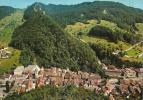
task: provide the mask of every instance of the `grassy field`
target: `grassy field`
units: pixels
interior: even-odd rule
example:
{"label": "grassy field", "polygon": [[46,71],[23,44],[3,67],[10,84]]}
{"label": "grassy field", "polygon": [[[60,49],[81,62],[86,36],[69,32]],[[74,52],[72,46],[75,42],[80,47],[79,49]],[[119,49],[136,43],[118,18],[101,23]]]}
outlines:
{"label": "grassy field", "polygon": [[111,42],[103,38],[93,37],[86,36],[82,36],[81,40],[87,43],[92,43],[104,46],[105,48],[112,49],[112,50],[115,49],[119,49],[124,50],[128,49],[131,45],[127,43],[121,42],[123,41],[118,41],[118,43],[117,44],[113,42]]}
{"label": "grassy field", "polygon": [[9,16],[6,17],[1,20],[0,21],[0,44],[4,46],[7,46],[11,39],[12,34],[15,28],[20,25],[22,24],[23,12],[24,11],[19,10]]}
{"label": "grassy field", "polygon": [[[108,40],[96,37],[94,37],[82,36],[81,40],[84,42],[88,43],[92,43],[96,44],[101,45],[105,48],[111,51],[114,51],[118,49],[120,50],[124,50],[122,51],[126,50],[132,46],[133,45],[120,41],[119,40],[117,44],[113,42],[108,41]],[[128,51],[127,52],[125,56],[121,57],[121,59],[126,60],[138,62],[142,62],[143,61],[143,57],[138,58],[140,57],[137,56],[143,52],[143,48],[139,46],[137,47],[136,47]]]}
{"label": "grassy field", "polygon": [[[73,25],[68,25],[65,29],[65,31],[76,37],[77,37],[77,33],[82,32],[82,37],[81,35],[80,40],[86,43],[92,43],[96,44],[101,45],[105,48],[109,50],[114,51],[118,49],[119,50],[125,51],[126,50],[131,47],[132,47],[132,45],[125,42],[119,41],[117,42],[119,43],[115,43],[107,40],[106,38],[92,37],[87,36],[88,33],[91,29],[92,28],[97,25],[99,25],[110,28],[111,29],[113,30],[111,31],[115,31],[116,29],[122,31],[120,32],[124,32],[126,31],[118,27],[117,26],[116,24],[105,20],[101,20],[100,24],[96,23],[99,21],[93,20],[88,20],[87,23],[82,23],[78,22]],[[128,51],[125,56],[120,59],[134,61],[143,61],[143,58],[142,57],[140,58],[137,57],[139,54],[143,52],[143,48],[142,46],[138,46]],[[138,34],[139,33],[143,32],[143,23],[140,23],[136,24],[136,25],[138,29],[139,29],[139,30]],[[130,58],[128,57],[126,56],[130,56]]]}
{"label": "grassy field", "polygon": [[12,56],[10,58],[6,59],[0,59],[0,74],[5,73],[3,72],[7,72],[13,69],[14,68],[16,68],[16,66],[20,65],[19,60],[20,55],[20,51],[12,48],[9,48],[8,51],[12,52]]}
{"label": "grassy field", "polygon": [[129,50],[127,53],[128,56],[137,56],[142,52],[140,50],[136,49],[131,49],[133,50]]}
{"label": "grassy field", "polygon": [[85,34],[87,34],[90,30],[90,29],[96,25],[97,23],[97,21],[95,20],[88,20],[87,23],[84,23],[78,22],[73,25],[67,25],[67,28],[66,26],[65,31],[71,34],[72,35],[77,35],[77,33],[81,32]]}
{"label": "grassy field", "polygon": [[126,52],[127,54],[123,57],[121,58],[123,59],[132,61],[143,62],[143,56],[141,57],[138,56],[143,53],[143,46],[139,45],[140,46],[137,46]]}
{"label": "grassy field", "polygon": [[143,57],[139,58],[135,57],[127,57],[125,56],[121,58],[122,60],[134,62],[143,62]]}
{"label": "grassy field", "polygon": [[100,25],[97,20],[89,20],[85,23],[78,22],[73,25],[67,25],[67,28],[66,26],[65,31],[71,34],[72,35],[77,35],[77,33],[82,32],[85,36],[91,29],[92,28],[95,26],[99,25],[107,27],[113,30],[114,32],[116,29],[122,31],[126,31],[122,29],[118,27],[117,28],[117,24],[104,20],[101,20]]}
{"label": "grassy field", "polygon": [[137,22],[136,27],[140,30],[136,33],[143,34],[143,23],[138,23]]}
{"label": "grassy field", "polygon": [[[0,20],[0,47],[2,46],[7,47],[9,42],[10,42],[12,34],[15,28],[22,24],[23,12],[24,11],[18,10],[17,11],[9,16],[6,17]],[[0,74],[1,74],[5,72],[7,72],[19,65],[20,65],[19,62],[20,51],[12,48],[9,48],[8,51],[12,52],[12,56],[8,59],[0,59]]]}

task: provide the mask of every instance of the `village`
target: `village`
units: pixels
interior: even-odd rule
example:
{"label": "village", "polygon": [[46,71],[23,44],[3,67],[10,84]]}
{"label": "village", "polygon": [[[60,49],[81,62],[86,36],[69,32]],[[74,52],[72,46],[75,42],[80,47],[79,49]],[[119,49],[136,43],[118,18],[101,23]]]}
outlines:
{"label": "village", "polygon": [[0,59],[6,59],[10,57],[12,53],[8,50],[8,47],[4,48],[5,47],[0,47]]}
{"label": "village", "polygon": [[140,95],[143,91],[143,68],[133,69],[134,68],[117,69],[115,66],[111,65],[103,65],[102,69],[105,71],[105,75],[109,76],[108,77],[107,79],[103,78],[98,74],[79,71],[75,72],[68,69],[63,69],[55,67],[46,68],[42,67],[40,67],[37,65],[28,65],[27,67],[21,66],[17,67],[13,72],[5,74],[1,76],[0,83],[0,97],[1,99],[16,92],[16,93],[20,94],[21,93],[28,92],[35,89],[49,84],[50,85],[54,85],[58,87],[61,86],[71,85],[75,85],[77,87],[82,87],[89,90],[94,91],[97,93],[104,93],[105,96],[110,96],[111,100],[114,100],[114,97],[119,95],[128,96],[132,95],[136,96]]}

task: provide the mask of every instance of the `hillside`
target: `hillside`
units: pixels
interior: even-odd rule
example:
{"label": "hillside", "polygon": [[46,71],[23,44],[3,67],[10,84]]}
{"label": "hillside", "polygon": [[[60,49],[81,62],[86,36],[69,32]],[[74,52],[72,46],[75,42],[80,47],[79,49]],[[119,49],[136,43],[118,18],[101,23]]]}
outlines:
{"label": "hillside", "polygon": [[21,65],[19,62],[20,53],[21,53],[19,50],[11,48],[9,48],[8,51],[9,51],[13,54],[9,57],[11,58],[5,59],[1,59],[0,57],[0,75],[5,74],[3,73],[9,72],[17,67],[17,66]]}
{"label": "hillside", "polygon": [[97,61],[94,51],[92,51],[88,45],[84,43],[83,43],[75,38],[71,37],[70,35],[65,33],[60,27],[60,26],[55,23],[49,16],[41,11],[41,9],[37,9],[34,13],[35,16],[26,20],[26,22],[15,30],[12,37],[11,46],[22,50],[23,53],[21,55],[21,61],[23,64],[27,64],[25,62],[28,64],[34,60],[34,62],[36,57],[36,62],[40,65],[47,67],[50,66],[56,66],[64,68],[68,67],[73,70],[81,70],[92,71],[96,71],[98,70]]}
{"label": "hillside", "polygon": [[[136,44],[140,43],[140,42],[142,38],[141,34],[143,32],[141,27],[142,23],[138,23],[136,24],[140,31],[138,31],[138,34],[133,34],[126,31],[120,28],[114,23],[108,21],[102,20],[101,21],[99,24],[97,20],[89,20],[85,23],[78,22],[72,25],[67,25],[67,28],[66,26],[65,31],[72,35],[72,36],[77,38],[83,42],[89,44],[94,51],[95,51],[97,56],[102,62],[107,63],[111,63],[119,67],[121,67],[124,65],[127,67],[132,66],[136,67],[140,67],[142,66],[143,56],[141,56],[141,55],[143,51],[143,47],[141,44],[137,45]],[[120,51],[124,52],[124,53],[120,55],[118,52]],[[134,45],[131,43],[135,42],[135,44]],[[140,39],[138,38],[136,37],[140,37]],[[135,41],[136,39],[136,43]],[[114,55],[115,54],[117,55]]]}
{"label": "hillside", "polygon": [[137,32],[138,34],[142,34],[143,36],[143,23],[136,23],[136,26],[138,30]]}
{"label": "hillside", "polygon": [[[0,16],[4,16],[0,18],[0,48],[5,47],[7,48],[8,45],[11,40],[12,34],[16,27],[17,27],[23,23],[22,21],[23,15],[23,10],[17,10],[19,9],[12,10],[15,8],[7,7],[0,7],[0,10],[3,12],[0,12]],[[20,51],[16,49],[10,48],[7,50],[10,51],[12,53],[11,57],[6,59],[1,59],[0,57],[0,75],[6,72],[8,72],[15,68],[16,67],[20,65],[19,60],[20,55]],[[9,13],[6,14],[6,12],[8,12],[9,10]],[[4,9],[1,9],[2,8]]]}
{"label": "hillside", "polygon": [[[121,50],[125,50],[131,47],[131,44],[134,44],[140,41],[142,32],[142,21],[141,17],[142,13],[142,10],[129,7],[119,3],[109,2],[100,2],[98,1],[90,3],[88,2],[76,5],[45,5],[40,3],[36,3],[31,6],[29,6],[24,15],[24,19],[27,20],[21,27],[23,15],[23,10],[15,10],[12,14],[12,12],[7,15],[0,20],[0,46],[8,46],[8,44],[11,40],[12,35],[13,31],[15,35],[13,35],[12,42],[13,46],[19,49],[22,49],[22,53],[19,61],[26,65],[33,62],[36,62],[32,60],[38,59],[38,63],[45,66],[49,66],[51,65],[56,66],[67,67],[71,67],[75,70],[72,66],[76,66],[76,69],[84,69],[89,70],[86,66],[91,66],[94,61],[95,55],[92,50],[88,47],[87,47],[85,43],[91,43],[99,45],[106,48],[101,48],[112,52],[116,51],[116,47]],[[48,31],[52,28],[52,33],[56,33],[53,29],[50,25],[46,25],[51,28],[49,29],[42,28],[43,24],[39,21],[37,14],[38,9],[44,14],[42,16],[47,14],[60,24],[65,27],[66,33],[60,28],[60,34],[65,33],[63,34],[69,33],[71,34],[67,36],[64,36],[64,41],[61,42],[65,45],[63,47],[59,46],[60,49],[55,48],[61,44],[56,44],[55,41],[60,40],[63,36],[60,35],[56,36],[52,34],[48,34],[50,36],[46,42],[47,37],[39,37],[42,29],[44,32]],[[137,58],[142,51],[142,47],[139,45],[137,50],[135,49],[128,51],[124,57],[120,58],[127,61],[139,62],[142,61],[142,56],[141,58]],[[115,34],[110,34],[111,37],[99,36],[97,38],[97,34],[94,36],[88,33],[95,33],[91,31],[92,28],[94,32],[98,28],[95,26],[100,26],[109,28],[112,32],[118,35],[111,36]],[[133,33],[125,27],[120,27],[120,24],[126,25],[129,28],[134,27],[134,31]],[[81,47],[82,48],[89,48],[84,51],[81,51]],[[37,40],[32,41],[34,34]],[[38,18],[30,18],[35,14]],[[135,19],[135,21],[131,26],[130,22]],[[62,55],[57,51],[65,52]],[[38,31],[37,35],[32,31]],[[71,49],[67,45],[72,45]],[[77,53],[73,53],[75,48]],[[115,37],[115,41],[110,41],[114,38]],[[114,14],[120,11],[120,14]],[[65,40],[65,37],[68,37],[68,40]],[[77,44],[80,38],[81,42]],[[41,44],[37,43],[42,40]],[[133,10],[134,12],[134,16],[132,16]],[[89,51],[93,53],[85,53]],[[19,28],[15,30],[16,26]],[[26,50],[24,49],[26,43]],[[36,47],[39,45],[40,49]],[[66,57],[64,59],[61,55]],[[44,47],[45,50],[41,51]],[[41,21],[45,21],[43,18]],[[69,25],[73,23],[75,25]],[[47,47],[50,48],[51,49],[47,49]],[[84,67],[85,68],[81,68],[81,66]],[[58,52],[56,55],[55,52]],[[28,54],[29,56],[25,55]],[[29,28],[29,30],[26,29]]]}
{"label": "hillside", "polygon": [[142,19],[143,13],[143,11],[139,9],[134,8],[126,6],[120,3],[112,2],[100,1],[97,1],[93,2],[87,2],[76,5],[55,5],[51,4],[49,5],[45,5],[40,3],[36,3],[29,7],[30,8],[26,11],[26,15],[28,15],[23,17],[27,18],[30,16],[32,16],[32,11],[33,13],[34,8],[38,7],[38,6],[51,16],[52,16],[52,18],[58,22],[63,26],[65,26],[69,24],[72,24],[76,22],[85,22],[88,20],[94,19],[98,19],[98,21],[103,20],[111,21],[112,22],[116,23],[118,27],[125,29],[134,33],[137,29],[136,28],[135,23],[139,23],[143,22],[143,17]]}
{"label": "hillside", "polygon": [[0,45],[5,46],[7,46],[11,39],[12,34],[15,28],[22,24],[23,12],[22,10],[17,10],[13,13],[12,13],[8,16],[6,16],[0,20]]}
{"label": "hillside", "polygon": [[16,11],[16,9],[8,6],[0,6],[0,20],[5,17],[8,16]]}
{"label": "hillside", "polygon": [[107,40],[107,37],[109,41],[116,42],[119,40],[120,41],[126,42],[132,44],[134,44],[140,42],[142,39],[142,23],[136,23],[136,25],[139,30],[137,33],[133,34],[132,33],[118,27],[117,24],[114,23],[109,21],[103,20],[101,20],[99,24],[98,20],[88,20],[88,21],[83,23],[79,22],[74,23],[76,24],[71,25],[67,25],[65,29],[66,32],[72,34],[70,35],[78,36],[83,35],[87,35],[92,37],[97,36],[101,38],[106,38]]}

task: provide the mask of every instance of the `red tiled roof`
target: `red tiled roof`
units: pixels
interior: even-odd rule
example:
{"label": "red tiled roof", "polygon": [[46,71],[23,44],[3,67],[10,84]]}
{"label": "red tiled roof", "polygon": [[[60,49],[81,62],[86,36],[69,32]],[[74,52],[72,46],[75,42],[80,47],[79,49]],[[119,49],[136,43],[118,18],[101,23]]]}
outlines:
{"label": "red tiled roof", "polygon": [[113,65],[107,65],[108,69],[110,69],[114,70],[116,67]]}
{"label": "red tiled roof", "polygon": [[89,77],[89,79],[101,79],[101,76],[98,74],[90,74]]}
{"label": "red tiled roof", "polygon": [[112,69],[107,69],[106,72],[117,72],[121,73],[122,71],[118,69],[110,70]]}
{"label": "red tiled roof", "polygon": [[143,68],[140,68],[140,71],[143,72]]}
{"label": "red tiled roof", "polygon": [[125,68],[125,72],[134,72],[136,71],[131,68]]}
{"label": "red tiled roof", "polygon": [[82,72],[81,75],[83,79],[85,78],[86,80],[89,76],[89,73],[85,72]]}

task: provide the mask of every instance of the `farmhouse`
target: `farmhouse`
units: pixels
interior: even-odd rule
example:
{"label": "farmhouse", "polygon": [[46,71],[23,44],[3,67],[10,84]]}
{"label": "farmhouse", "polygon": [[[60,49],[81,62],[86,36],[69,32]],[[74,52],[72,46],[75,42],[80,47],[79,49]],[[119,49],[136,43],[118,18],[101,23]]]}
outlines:
{"label": "farmhouse", "polygon": [[136,69],[137,75],[138,77],[143,78],[143,68],[138,68],[140,69]]}
{"label": "farmhouse", "polygon": [[136,76],[136,71],[129,68],[125,68],[124,75],[124,77],[129,78],[135,78]]}
{"label": "farmhouse", "polygon": [[6,50],[8,48],[3,48],[5,49],[1,49],[0,52],[0,58],[5,59],[10,57],[11,56],[11,52]]}
{"label": "farmhouse", "polygon": [[30,65],[24,69],[24,73],[31,73],[36,75],[34,76],[38,76],[38,74],[40,70],[39,66],[37,65]]}
{"label": "farmhouse", "polygon": [[105,69],[105,74],[110,77],[121,77],[122,73],[123,72],[119,69],[107,69],[106,71]]}
{"label": "farmhouse", "polygon": [[21,76],[24,70],[24,66],[21,66],[17,67],[14,71],[14,75],[16,75]]}

